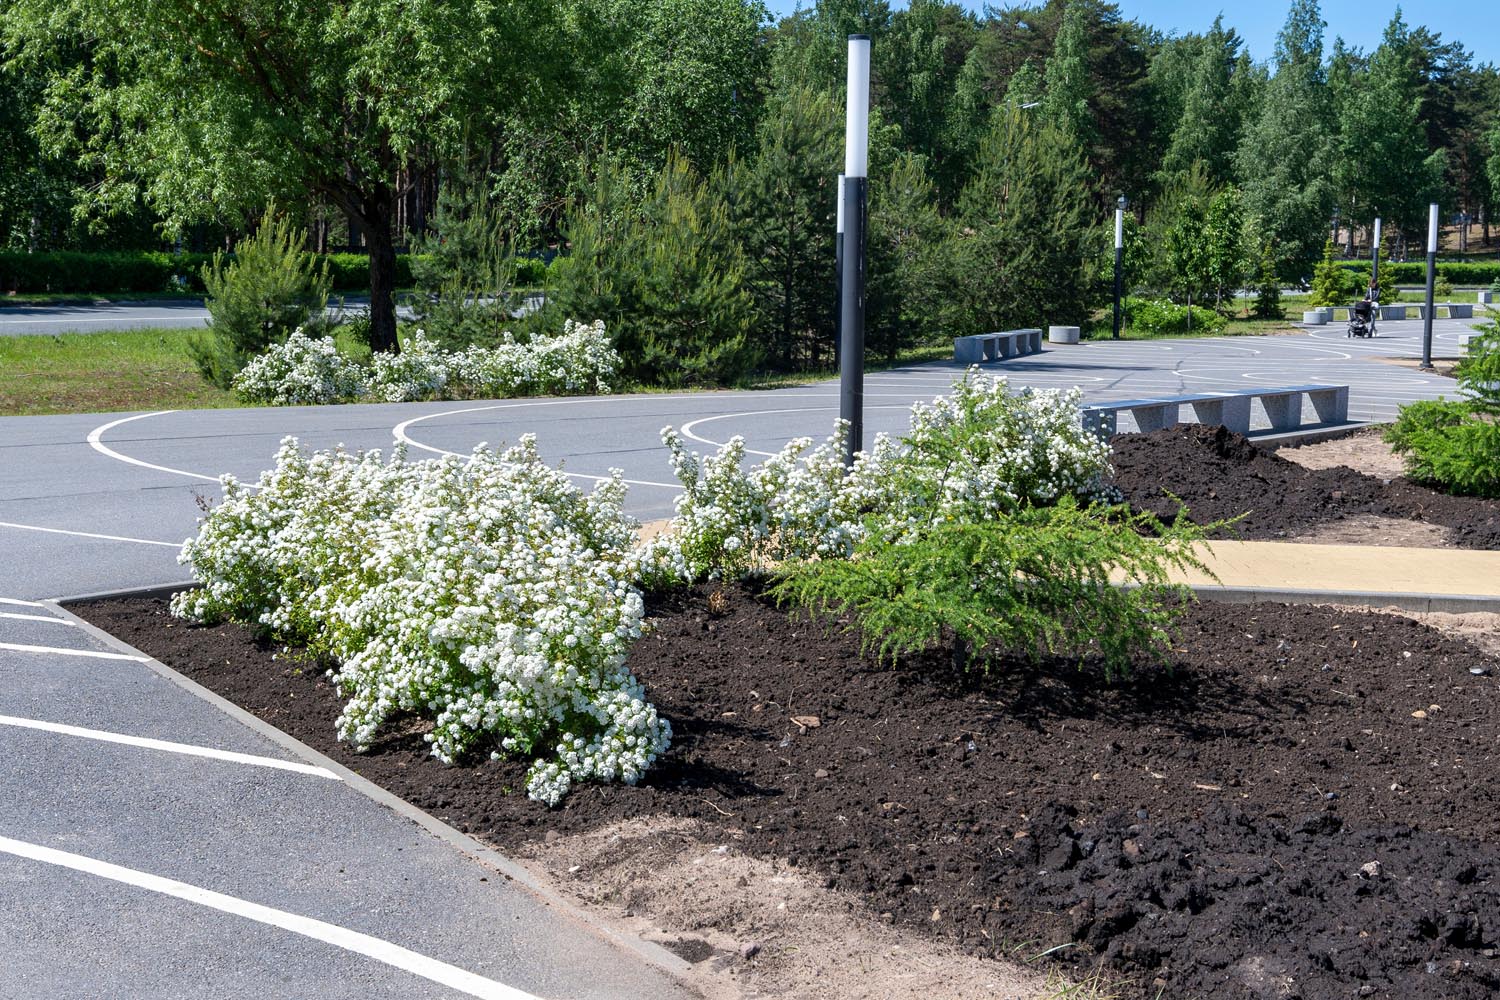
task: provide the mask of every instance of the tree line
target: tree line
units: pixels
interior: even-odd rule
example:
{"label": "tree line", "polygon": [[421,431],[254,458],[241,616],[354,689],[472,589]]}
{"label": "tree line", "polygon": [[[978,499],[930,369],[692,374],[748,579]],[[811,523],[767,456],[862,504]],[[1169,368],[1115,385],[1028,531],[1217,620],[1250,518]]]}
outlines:
{"label": "tree line", "polygon": [[824,0],[774,22],[758,0],[498,0],[490,4],[252,0],[223,8],[187,0],[0,0],[0,248],[156,247],[164,239],[206,249],[248,231],[270,202],[292,207],[320,250],[345,241],[369,253],[374,346],[394,347],[397,248],[438,249],[484,222],[480,242],[503,243],[506,256],[561,253],[548,308],[606,321],[640,371],[709,381],[753,363],[784,369],[819,367],[832,359],[834,181],[841,162],[845,37],[872,36],[870,345],[881,354],[955,332],[1080,320],[1108,294],[1109,212],[1122,194],[1131,206],[1130,282],[1181,302],[1215,305],[1243,284],[1303,280],[1331,237],[1352,253],[1378,214],[1397,256],[1423,231],[1429,200],[1474,220],[1474,245],[1487,245],[1500,192],[1500,74],[1460,45],[1395,15],[1374,52],[1328,43],[1317,0],[1293,0],[1271,59],[1257,63],[1222,17],[1205,34],[1167,35],[1100,0],[1058,0],[973,14],[946,0],[915,0],[899,11],[882,0]]}

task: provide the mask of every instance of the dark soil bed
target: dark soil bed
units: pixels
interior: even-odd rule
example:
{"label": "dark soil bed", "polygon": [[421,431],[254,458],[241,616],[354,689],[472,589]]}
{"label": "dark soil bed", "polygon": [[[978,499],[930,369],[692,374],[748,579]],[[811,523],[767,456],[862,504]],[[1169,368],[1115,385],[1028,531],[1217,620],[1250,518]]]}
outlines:
{"label": "dark soil bed", "polygon": [[416,726],[360,756],[347,753],[331,739],[340,703],[316,669],[281,657],[240,627],[195,628],[170,620],[160,599],[113,600],[76,607],[85,617],[421,807],[503,847],[647,814],[695,817],[747,852],[791,859],[898,923],[993,956],[1050,956],[1079,972],[1097,965],[1122,976],[1127,997],[1481,998],[1500,990],[1499,795],[1495,782],[1500,748],[1500,662],[1404,618],[1308,607],[1197,605],[1186,610],[1171,673],[1143,666],[1131,681],[1112,685],[1067,663],[999,662],[990,681],[965,687],[946,673],[942,655],[883,670],[862,659],[850,640],[788,617],[752,592],[731,589],[723,613],[711,613],[702,590],[654,604],[655,630],[633,650],[631,664],[677,732],[674,748],[639,787],[582,787],[551,812],[521,795],[523,767],[509,762],[447,767],[428,757]]}
{"label": "dark soil bed", "polygon": [[1376,516],[1416,520],[1447,528],[1452,545],[1476,549],[1500,549],[1500,501],[1446,495],[1400,477],[1389,482],[1347,468],[1309,469],[1259,448],[1244,437],[1222,427],[1188,424],[1146,434],[1119,435],[1113,441],[1116,482],[1132,505],[1165,517],[1175,515],[1178,505],[1165,494],[1168,489],[1186,504],[1194,521],[1205,522],[1249,513],[1235,528],[1246,539],[1289,538],[1337,520]]}

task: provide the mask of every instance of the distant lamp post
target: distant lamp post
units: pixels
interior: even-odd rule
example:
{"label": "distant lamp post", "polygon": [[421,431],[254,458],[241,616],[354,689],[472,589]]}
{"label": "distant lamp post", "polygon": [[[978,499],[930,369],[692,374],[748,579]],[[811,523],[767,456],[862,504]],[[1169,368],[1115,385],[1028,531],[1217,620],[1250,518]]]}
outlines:
{"label": "distant lamp post", "polygon": [[1114,296],[1113,319],[1113,339],[1120,340],[1122,321],[1122,297],[1124,230],[1124,213],[1128,200],[1122,195],[1118,197],[1115,219],[1114,254]]}
{"label": "distant lamp post", "polygon": [[1430,203],[1427,253],[1427,268],[1425,288],[1425,298],[1423,348],[1421,366],[1422,370],[1432,370],[1433,366],[1431,357],[1433,320],[1435,311],[1434,300],[1437,249],[1438,245],[1439,207],[1437,203]]}
{"label": "distant lamp post", "polygon": [[1380,217],[1376,217],[1374,223],[1372,245],[1372,276],[1371,283],[1378,297],[1378,273],[1380,260],[1381,234],[1382,221]]}
{"label": "distant lamp post", "polygon": [[846,155],[841,204],[843,208],[844,250],[841,271],[839,336],[841,345],[840,417],[848,425],[844,459],[846,466],[852,466],[855,454],[862,450],[863,438],[862,420],[865,307],[868,141],[870,65],[870,39],[868,35],[849,35],[848,40],[846,119]]}

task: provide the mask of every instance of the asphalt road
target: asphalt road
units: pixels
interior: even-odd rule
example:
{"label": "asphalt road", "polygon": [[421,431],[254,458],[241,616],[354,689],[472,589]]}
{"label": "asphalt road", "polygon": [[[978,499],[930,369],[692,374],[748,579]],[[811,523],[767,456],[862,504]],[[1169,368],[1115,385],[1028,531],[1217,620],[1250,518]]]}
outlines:
{"label": "asphalt road", "polygon": [[[0,418],[0,750],[12,764],[0,773],[0,994],[29,997],[216,997],[683,996],[669,975],[612,944],[335,777],[285,767],[298,756],[63,617],[45,598],[180,581],[188,576],[175,555],[200,516],[194,494],[215,495],[222,472],[253,481],[287,434],[312,447],[386,448],[401,440],[415,458],[538,434],[542,453],[585,483],[618,467],[633,483],[628,507],[642,519],[669,515],[675,493],[658,432],[669,423],[704,450],[740,433],[757,453],[773,451],[794,435],[826,436],[837,413],[838,384],[822,382],[774,391],[505,401]],[[1091,401],[1307,382],[1350,385],[1354,420],[1388,420],[1402,402],[1453,392],[1451,381],[1389,362],[1420,354],[1420,322],[1385,323],[1375,341],[1347,341],[1340,326],[1297,336],[1083,344],[989,366],[1021,386],[1082,386]],[[867,432],[900,432],[912,402],[940,394],[961,369],[935,363],[873,374],[866,379]],[[1439,321],[1437,355],[1453,354],[1467,323]]]}

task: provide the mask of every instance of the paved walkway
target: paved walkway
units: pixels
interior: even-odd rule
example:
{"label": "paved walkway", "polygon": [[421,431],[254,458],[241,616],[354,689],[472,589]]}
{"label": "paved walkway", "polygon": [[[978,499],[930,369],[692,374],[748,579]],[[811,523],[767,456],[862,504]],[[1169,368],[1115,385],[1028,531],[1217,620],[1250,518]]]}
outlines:
{"label": "paved walkway", "polygon": [[1251,541],[1220,541],[1209,544],[1205,559],[1213,575],[1192,571],[1177,575],[1178,580],[1210,593],[1221,588],[1242,599],[1308,600],[1332,593],[1357,596],[1350,603],[1402,606],[1410,610],[1487,611],[1500,612],[1500,551],[1492,551]]}

